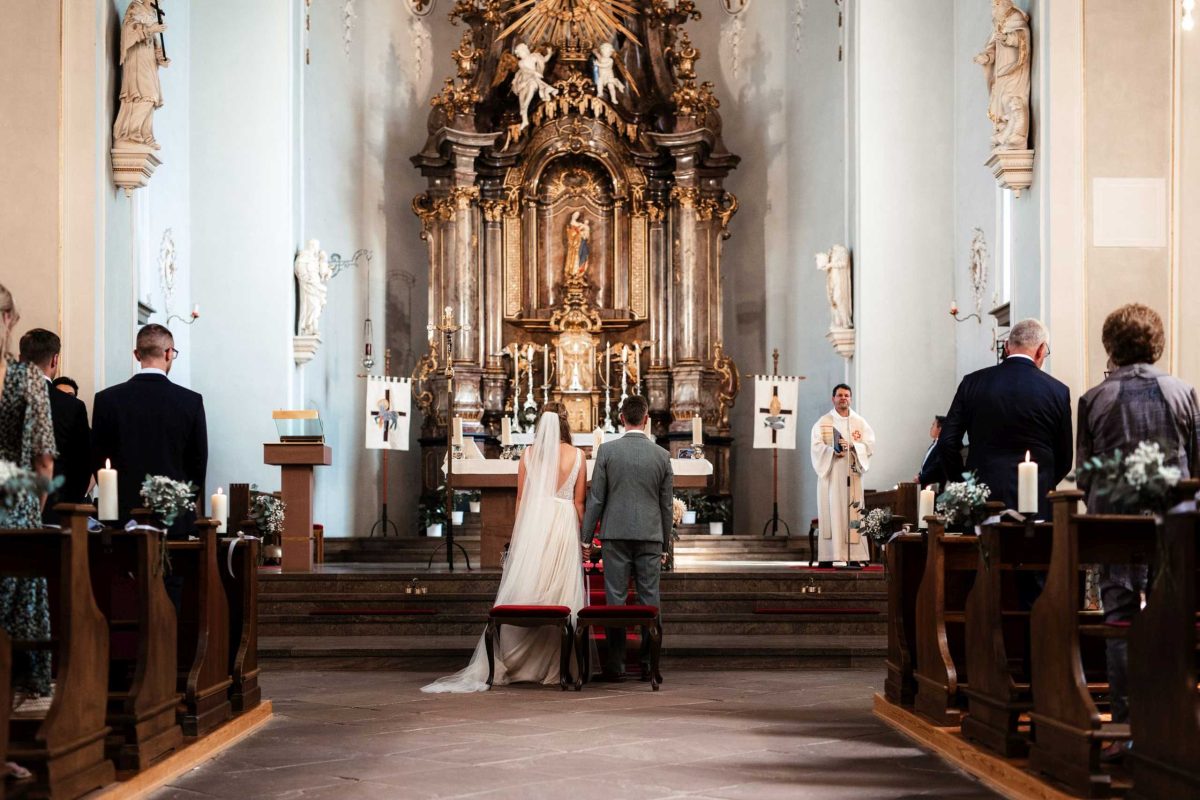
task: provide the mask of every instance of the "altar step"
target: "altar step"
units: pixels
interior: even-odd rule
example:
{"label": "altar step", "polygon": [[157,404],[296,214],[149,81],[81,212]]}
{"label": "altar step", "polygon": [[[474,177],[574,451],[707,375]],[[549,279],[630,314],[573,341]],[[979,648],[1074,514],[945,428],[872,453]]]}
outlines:
{"label": "altar step", "polygon": [[[882,668],[886,649],[886,635],[686,635],[666,627],[662,659],[663,669],[668,684],[672,669],[775,669]],[[335,635],[316,638],[303,636],[259,636],[259,660],[266,669],[455,671],[466,663],[480,640],[477,630],[465,635],[408,637]]]}

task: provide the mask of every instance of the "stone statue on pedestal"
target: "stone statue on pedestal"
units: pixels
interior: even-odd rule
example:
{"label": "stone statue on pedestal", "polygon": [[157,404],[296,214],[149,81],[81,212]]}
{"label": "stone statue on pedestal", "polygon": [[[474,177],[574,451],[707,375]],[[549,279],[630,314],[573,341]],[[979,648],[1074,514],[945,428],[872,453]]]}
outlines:
{"label": "stone statue on pedestal", "polygon": [[569,278],[579,278],[585,275],[588,267],[589,255],[590,223],[586,220],[581,219],[581,211],[575,210],[565,228],[566,244],[564,262],[564,277]]}
{"label": "stone statue on pedestal", "polygon": [[154,110],[163,104],[158,67],[170,65],[156,36],[166,30],[166,25],[160,23],[156,7],[148,0],[133,0],[128,7],[122,23],[118,59],[122,67],[119,99],[120,105],[113,131],[114,148],[124,144],[142,145],[158,150],[159,146],[153,135],[152,121]]}
{"label": "stone statue on pedestal", "polygon": [[319,248],[319,241],[315,239],[308,241],[295,257],[294,268],[300,300],[298,320],[299,336],[319,336],[319,318],[326,304],[327,292],[327,282],[333,277],[327,254]]}
{"label": "stone statue on pedestal", "polygon": [[612,44],[604,41],[593,54],[595,94],[603,99],[606,90],[611,102],[615,105],[618,101],[617,93],[626,91],[624,83],[617,78],[614,70],[615,66],[614,49]]}
{"label": "stone statue on pedestal", "polygon": [[514,48],[516,74],[512,82],[512,90],[518,97],[521,119],[520,129],[523,130],[529,126],[529,111],[535,92],[543,103],[556,95],[559,91],[542,78],[551,53],[532,51],[526,43],[519,43]]}
{"label": "stone statue on pedestal", "polygon": [[983,66],[990,91],[988,115],[993,125],[992,146],[998,150],[1025,150],[1028,145],[1031,74],[1031,32],[1029,15],[1014,6],[1012,0],[992,0],[993,31],[984,48],[975,58],[974,62]]}
{"label": "stone statue on pedestal", "polygon": [[852,302],[852,282],[850,256],[846,246],[835,245],[826,253],[815,254],[816,268],[826,273],[827,298],[830,306],[831,320],[831,329],[853,329]]}

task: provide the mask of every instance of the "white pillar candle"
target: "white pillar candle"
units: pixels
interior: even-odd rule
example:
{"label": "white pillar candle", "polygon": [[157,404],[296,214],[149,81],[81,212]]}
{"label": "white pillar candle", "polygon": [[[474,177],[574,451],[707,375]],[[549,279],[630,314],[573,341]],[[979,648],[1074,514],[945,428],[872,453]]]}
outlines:
{"label": "white pillar candle", "polygon": [[111,468],[110,460],[106,459],[105,467],[97,471],[97,482],[98,514],[100,519],[104,521],[114,521],[118,519],[118,504],[117,471]]}
{"label": "white pillar candle", "polygon": [[224,494],[223,488],[218,487],[216,493],[211,496],[211,518],[218,520],[217,533],[223,533],[227,532],[228,511],[228,496]]}
{"label": "white pillar candle", "polygon": [[703,424],[701,416],[697,415],[692,418],[692,445],[703,445]]}
{"label": "white pillar candle", "polygon": [[919,496],[918,517],[918,529],[928,529],[928,524],[926,517],[935,514],[935,503],[936,495],[932,488],[927,487],[921,491]]}
{"label": "white pillar candle", "polygon": [[1025,461],[1018,464],[1018,512],[1023,514],[1038,512],[1038,464],[1030,460],[1030,452],[1027,451]]}
{"label": "white pillar candle", "polygon": [[598,452],[603,442],[603,435],[601,429],[596,429],[593,433],[593,447],[592,456],[593,458],[597,457]]}
{"label": "white pillar candle", "polygon": [[463,423],[461,417],[456,416],[453,420],[452,445],[457,447],[461,447],[464,445],[463,434]]}
{"label": "white pillar candle", "polygon": [[512,445],[511,434],[511,423],[508,417],[504,417],[501,421],[501,445],[504,447],[508,447]]}

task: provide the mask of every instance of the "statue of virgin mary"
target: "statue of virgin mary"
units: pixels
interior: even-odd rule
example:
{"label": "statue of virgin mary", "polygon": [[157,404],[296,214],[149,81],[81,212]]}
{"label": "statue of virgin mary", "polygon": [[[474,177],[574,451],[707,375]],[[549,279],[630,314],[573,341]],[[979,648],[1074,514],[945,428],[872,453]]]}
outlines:
{"label": "statue of virgin mary", "polygon": [[569,279],[582,277],[586,274],[588,266],[589,252],[590,224],[585,220],[580,219],[581,211],[575,210],[565,229],[566,243],[564,262],[564,276]]}

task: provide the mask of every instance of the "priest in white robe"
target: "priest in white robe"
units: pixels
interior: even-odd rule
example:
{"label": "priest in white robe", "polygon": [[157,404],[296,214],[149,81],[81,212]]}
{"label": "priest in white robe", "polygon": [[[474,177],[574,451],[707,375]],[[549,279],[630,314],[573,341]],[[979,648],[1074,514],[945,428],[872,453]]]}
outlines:
{"label": "priest in white robe", "polygon": [[866,562],[870,559],[867,545],[851,522],[860,518],[864,496],[862,477],[869,468],[875,441],[874,432],[864,418],[850,409],[852,394],[849,386],[840,383],[833,391],[833,410],[823,416],[813,425],[811,433],[811,461],[818,478],[818,515],[819,521],[818,560],[824,566],[836,561],[851,562]]}

